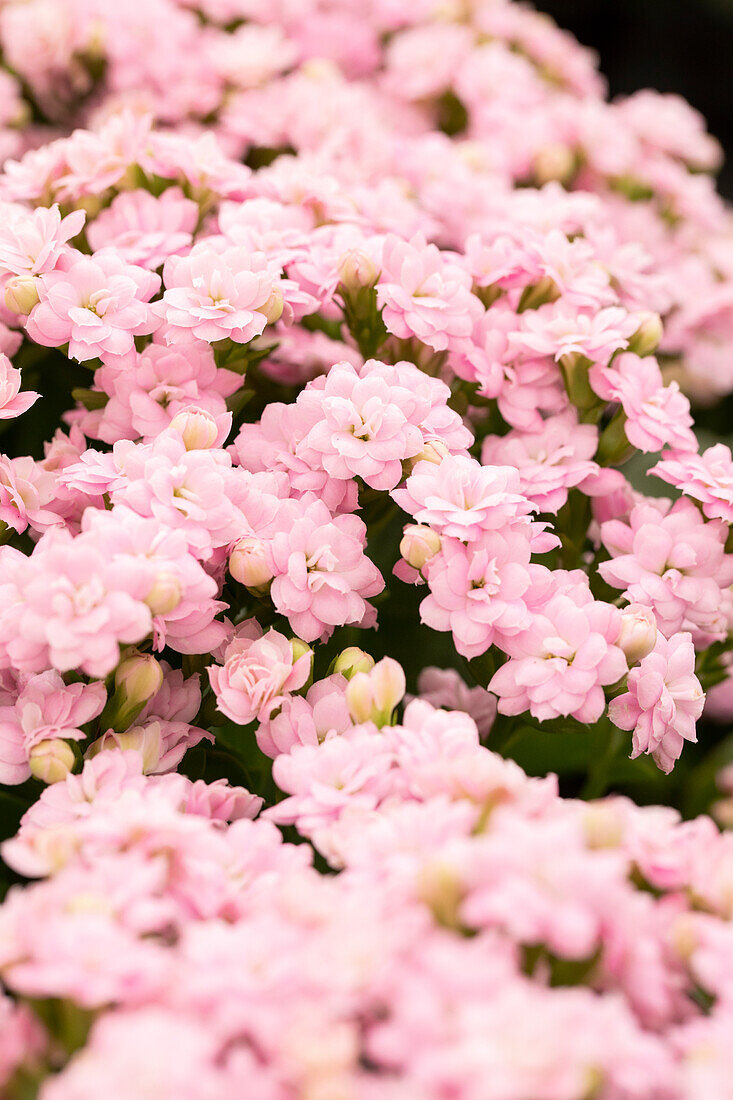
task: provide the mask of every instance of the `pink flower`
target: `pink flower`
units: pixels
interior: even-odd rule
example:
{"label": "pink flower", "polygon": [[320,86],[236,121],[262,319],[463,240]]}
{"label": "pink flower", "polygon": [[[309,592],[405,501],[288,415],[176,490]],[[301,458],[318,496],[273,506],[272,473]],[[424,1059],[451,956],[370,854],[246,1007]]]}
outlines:
{"label": "pink flower", "polygon": [[143,602],[149,582],[149,574],[134,567],[121,556],[116,559],[100,552],[93,540],[83,535],[73,539],[66,531],[53,530],[42,537],[29,558],[5,547],[4,609],[0,616],[0,647],[14,666],[25,671],[38,672],[51,666],[62,672],[78,669],[91,676],[106,676],[118,664],[120,644],[137,644],[153,629],[150,608]]}
{"label": "pink flower", "polygon": [[209,345],[197,342],[184,351],[152,343],[128,366],[121,370],[111,367],[102,367],[95,373],[95,386],[108,394],[110,399],[102,411],[94,435],[108,443],[114,443],[120,439],[153,438],[166,428],[175,415],[183,409],[193,407],[206,410],[216,417],[226,413],[226,398],[242,386],[242,378],[234,372],[217,368]]}
{"label": "pink flower", "polygon": [[609,703],[609,717],[620,729],[633,730],[632,760],[643,753],[650,753],[663,771],[669,774],[680,755],[685,741],[696,742],[695,724],[704,709],[705,695],[695,674],[695,653],[690,633],[683,632],[666,639],[659,634],[655,648],[628,676],[628,691]]}
{"label": "pink flower", "polygon": [[73,252],[63,267],[40,277],[38,286],[40,301],[31,311],[26,327],[31,338],[43,346],[58,347],[68,343],[70,357],[82,362],[98,357],[106,361],[118,361],[134,350],[134,336],[149,334],[156,326],[147,303],[160,285],[159,277],[138,267],[127,264],[111,249],[104,249],[90,257]]}
{"label": "pink flower", "polygon": [[85,224],[85,211],[74,211],[62,220],[58,204],[48,207],[40,206],[30,211],[21,207],[16,208],[14,217],[8,217],[0,230],[0,269],[15,275],[40,275],[54,270],[63,254],[69,251],[66,243],[78,234]]}
{"label": "pink flower", "polygon": [[704,514],[710,519],[719,518],[733,524],[733,461],[729,447],[721,443],[710,447],[701,454],[687,453],[666,454],[650,472],[676,487],[686,495],[700,501]]}
{"label": "pink flower", "polygon": [[[207,1028],[204,1020],[188,1019],[162,1005],[149,1004],[131,1011],[103,1014],[95,1025],[81,1058],[68,1068],[62,1079],[50,1080],[44,1087],[48,1100],[92,1100],[101,1079],[117,1080],[118,1100],[139,1100],[142,1088],[150,1095],[167,1093],[191,1100],[223,1096],[227,1089],[227,1078],[217,1062],[218,1049],[214,1033]],[[135,1051],[133,1066],[130,1057],[130,1051]],[[128,948],[131,961],[136,954]]]}
{"label": "pink flower", "polygon": [[632,509],[627,523],[617,520],[609,520],[601,525],[601,540],[613,557],[599,565],[600,574],[610,585],[622,589],[627,600],[653,608],[659,627],[667,637],[682,629],[691,630],[694,638],[704,645],[726,636],[728,630],[725,591],[733,582],[733,556],[724,552],[728,528],[719,520],[705,521],[691,501],[679,499],[673,506],[639,503]]}
{"label": "pink flower", "polygon": [[257,743],[264,753],[273,758],[284,752],[289,752],[298,744],[316,745],[349,729],[352,724],[345,693],[347,682],[343,676],[335,674],[315,682],[308,690],[306,696],[292,695],[284,698],[280,712],[261,722],[256,731]]}
{"label": "pink flower", "polygon": [[41,532],[63,522],[54,508],[57,503],[58,486],[54,475],[29,456],[22,456],[12,459],[0,454],[0,520],[19,533],[23,533],[30,525],[35,531]]}
{"label": "pink flower", "polygon": [[528,524],[534,507],[521,492],[519,471],[510,466],[481,466],[475,459],[451,454],[439,464],[419,462],[403,488],[392,493],[397,503],[420,523],[428,525],[440,534],[466,541],[477,541],[486,530],[501,530],[510,524]]}
{"label": "pink flower", "polygon": [[84,740],[85,734],[80,727],[100,714],[107,700],[107,694],[104,684],[98,681],[91,684],[77,683],[67,686],[57,672],[51,670],[30,677],[22,688],[14,706],[0,708],[0,782],[11,784],[23,783],[30,776],[29,757],[32,749],[43,741],[58,738],[63,739]]}
{"label": "pink flower", "polygon": [[290,494],[295,497],[311,493],[320,498],[332,513],[355,511],[358,500],[358,486],[354,479],[343,480],[330,477],[318,460],[318,452],[314,451],[302,453],[299,445],[319,418],[318,407],[305,402],[288,405],[272,401],[265,408],[259,423],[243,425],[231,449],[236,460],[246,469],[254,472],[273,471],[287,474]]}
{"label": "pink flower", "polygon": [[153,311],[163,324],[163,335],[167,344],[192,343],[197,339],[212,343],[228,338],[243,345],[262,333],[270,320],[275,319],[269,311],[279,272],[269,263],[264,253],[252,252],[245,248],[206,240],[197,244],[185,257],[173,256],[166,261],[164,269],[165,292],[161,301],[153,305]]}
{"label": "pink flower", "polygon": [[696,450],[697,442],[693,431],[688,399],[680,392],[678,384],[673,381],[665,386],[656,360],[650,356],[642,358],[630,352],[616,357],[610,366],[596,365],[589,371],[589,380],[595,392],[604,400],[620,402],[626,417],[624,431],[630,443],[641,451],[648,452],[661,451],[665,444],[676,450]]}
{"label": "pink flower", "polygon": [[620,612],[612,605],[593,600],[585,575],[565,574],[565,580],[559,570],[550,575],[554,582],[547,601],[536,610],[527,629],[503,640],[503,647],[511,658],[493,676],[488,688],[499,697],[498,711],[502,714],[519,714],[526,710],[541,721],[570,715],[585,723],[597,722],[606,708],[603,687],[616,683],[627,671],[626,657],[616,643],[621,627]]}
{"label": "pink flower", "polygon": [[278,755],[273,765],[273,776],[278,786],[291,796],[265,812],[268,818],[280,824],[296,823],[306,831],[319,827],[338,817],[349,806],[375,807],[389,788],[388,776],[393,766],[393,753],[387,741],[375,731],[364,726],[355,728],[352,734],[328,739],[319,745],[297,745],[290,752]]}
{"label": "pink flower", "polygon": [[199,216],[198,204],[186,198],[180,188],[174,187],[166,190],[157,198],[146,190],[123,191],[90,225],[87,234],[90,244],[95,251],[108,246],[113,247],[125,262],[153,270],[159,268],[170,256],[180,254],[190,245]]}
{"label": "pink flower", "polygon": [[28,391],[20,392],[21,378],[21,372],[13,366],[7,356],[0,352],[0,420],[11,419],[24,413],[37,401],[40,395],[34,391]]}
{"label": "pink flower", "polygon": [[552,357],[556,360],[573,353],[583,356],[593,362],[608,362],[615,351],[627,347],[629,339],[638,328],[638,320],[624,309],[614,306],[591,312],[583,312],[569,307],[561,301],[551,305],[543,305],[538,309],[525,311],[520,318],[520,330],[510,336],[510,343],[518,350]]}
{"label": "pink flower", "polygon": [[[217,599],[218,585],[191,552],[184,531],[164,527],[154,518],[142,517],[118,504],[112,510],[87,508],[82,519],[82,533],[88,533],[92,545],[110,562],[117,562],[120,575],[138,575],[142,597],[152,616],[154,648],[161,651],[166,644],[177,652],[187,654],[210,653],[225,640],[227,629],[216,617],[228,605]],[[155,698],[156,712],[147,707],[142,714],[187,720],[194,717],[191,680],[174,707],[171,701],[163,703],[170,688],[167,676],[163,688]]]}
{"label": "pink flower", "polygon": [[133,726],[123,731],[107,730],[90,748],[90,754],[105,750],[116,749],[126,752],[133,751],[141,755],[145,775],[158,775],[173,772],[180,763],[188,749],[194,747],[203,740],[214,742],[214,734],[185,722],[155,719],[145,722],[139,721]]}
{"label": "pink flower", "polygon": [[270,545],[270,564],[274,576],[270,596],[277,610],[286,616],[296,634],[307,642],[328,638],[336,625],[371,625],[375,618],[374,609],[365,601],[384,589],[384,580],[376,567],[365,554],[366,526],[355,515],[341,515],[333,517],[321,500],[306,504],[286,530],[278,531]]}
{"label": "pink flower", "polygon": [[482,444],[481,459],[486,466],[498,462],[517,468],[520,478],[520,492],[535,504],[540,512],[556,513],[566,501],[569,489],[579,485],[599,468],[592,460],[598,445],[598,432],[594,425],[579,425],[575,410],[569,409],[564,413],[547,419],[539,431],[528,432],[513,430],[502,436],[487,436]]}
{"label": "pink flower", "polygon": [[530,618],[523,597],[532,583],[529,563],[531,551],[528,530],[507,528],[504,532],[490,531],[468,546],[454,539],[444,541],[442,550],[427,563],[422,570],[431,592],[420,605],[421,620],[433,629],[452,632],[457,652],[470,659],[485,653],[497,638],[517,633],[525,628]]}
{"label": "pink flower", "polygon": [[370,360],[360,373],[349,363],[337,363],[325,378],[322,386],[312,382],[297,404],[309,403],[320,417],[298,446],[298,453],[307,457],[313,466],[322,465],[330,477],[345,480],[357,476],[374,489],[391,491],[402,479],[402,462],[420,452],[424,441],[419,422],[424,411],[406,387],[391,387],[380,372],[380,364]]}
{"label": "pink flower", "polygon": [[[221,449],[188,450],[180,435],[170,428],[148,445],[120,441],[114,446],[112,466],[124,472],[117,477],[113,475],[108,489],[113,503],[125,505],[142,516],[153,517],[169,528],[182,530],[192,548],[204,559],[211,556],[212,551],[233,541],[246,530],[246,523],[236,501],[247,493],[249,477],[242,471],[232,467],[229,455]],[[91,462],[98,458],[98,452],[92,451],[88,453]]]}
{"label": "pink flower", "polygon": [[272,628],[264,634],[256,620],[252,619],[238,627],[234,638],[225,649],[223,666],[209,665],[209,677],[221,712],[240,725],[247,725],[255,719],[263,721],[284,702],[285,696],[303,687],[310,674],[313,654],[308,650],[296,659],[292,644],[281,634]]}
{"label": "pink flower", "polygon": [[377,301],[383,312],[384,322],[390,332],[405,340],[413,336],[437,351],[447,349],[451,343],[470,337],[475,322],[482,312],[482,305],[471,292],[471,277],[450,255],[427,243],[424,236],[417,235],[408,242],[392,235],[384,243],[381,274],[377,286]]}

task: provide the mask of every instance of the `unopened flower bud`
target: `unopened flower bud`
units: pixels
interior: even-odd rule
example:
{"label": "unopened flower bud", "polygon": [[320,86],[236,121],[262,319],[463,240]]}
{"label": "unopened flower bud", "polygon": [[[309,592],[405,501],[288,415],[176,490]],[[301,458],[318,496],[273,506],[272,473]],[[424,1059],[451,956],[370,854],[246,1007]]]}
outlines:
{"label": "unopened flower bud", "polygon": [[534,179],[539,187],[554,180],[564,183],[570,182],[576,168],[576,156],[572,149],[560,143],[556,143],[543,147],[536,155],[534,161]]}
{"label": "unopened flower bud", "polygon": [[358,672],[350,680],[347,686],[345,696],[350,715],[353,721],[358,724],[369,721],[372,715],[373,703],[373,697],[371,681],[368,673]]}
{"label": "unopened flower bud", "polygon": [[75,754],[68,742],[58,738],[52,738],[40,742],[31,749],[29,760],[30,771],[34,777],[48,784],[54,784],[64,779],[73,769],[75,762]]}
{"label": "unopened flower bud", "polygon": [[274,286],[268,300],[258,310],[266,319],[268,324],[274,324],[281,318],[284,308],[284,299],[282,291],[278,286]]}
{"label": "unopened flower bud", "polygon": [[657,350],[663,335],[663,326],[660,315],[650,312],[641,315],[641,322],[639,327],[629,340],[628,350],[641,357],[651,355]]}
{"label": "unopened flower bud", "polygon": [[367,253],[359,249],[349,249],[342,257],[338,266],[338,271],[341,285],[347,290],[357,290],[375,285],[379,276],[379,270]]}
{"label": "unopened flower bud", "polygon": [[161,728],[159,721],[153,721],[145,726],[135,726],[123,732],[112,735],[106,735],[102,740],[102,748],[115,746],[122,750],[132,750],[137,751],[142,755],[143,771],[146,775],[154,770],[158,764],[162,755],[163,743]]}
{"label": "unopened flower bud", "polygon": [[133,650],[121,660],[115,672],[115,687],[124,699],[125,705],[131,707],[147,703],[160,689],[163,683],[163,669],[154,656],[137,652]]}
{"label": "unopened flower bud", "polygon": [[368,672],[356,672],[349,681],[345,693],[347,705],[353,721],[358,724],[369,721],[373,722],[380,728],[390,722],[395,708],[404,696],[406,688],[405,675],[399,663],[390,658],[384,658]]}
{"label": "unopened flower bud", "polygon": [[616,644],[622,649],[630,666],[637,663],[649,654],[654,648],[657,638],[657,627],[654,612],[643,604],[633,603],[621,611],[621,628]]}
{"label": "unopened flower bud", "polygon": [[294,663],[302,657],[308,654],[312,655],[312,650],[310,646],[299,638],[293,636],[290,640],[293,662]]}
{"label": "unopened flower bud", "polygon": [[169,427],[179,433],[187,451],[210,449],[215,445],[219,432],[218,426],[214,417],[208,411],[201,409],[190,408],[181,410],[172,419]]}
{"label": "unopened flower bud", "polygon": [[412,524],[405,527],[402,539],[400,543],[400,553],[406,563],[415,569],[420,570],[434,557],[438,554],[441,548],[441,538],[433,529],[425,525]]}
{"label": "unopened flower bud", "polygon": [[229,571],[233,578],[246,587],[255,591],[263,590],[273,578],[273,574],[267,559],[266,545],[263,540],[254,536],[249,536],[238,540],[234,545],[229,558]]}
{"label": "unopened flower bud", "polygon": [[438,465],[450,454],[449,448],[441,440],[434,440],[426,443],[420,452],[405,462],[404,467],[407,474],[411,473],[419,462],[426,461]]}
{"label": "unopened flower bud", "polygon": [[454,866],[446,859],[435,859],[431,861],[425,861],[421,867],[417,878],[416,887],[420,900],[430,908],[436,921],[442,926],[455,929],[460,927],[460,910],[465,894],[465,888],[458,868]]}
{"label": "unopened flower bud", "polygon": [[26,315],[30,313],[39,300],[37,279],[31,275],[19,275],[7,282],[5,289],[5,304],[11,312],[21,315]]}
{"label": "unopened flower bud", "polygon": [[343,675],[346,679],[350,680],[358,673],[369,673],[375,664],[374,658],[358,647],[348,647],[337,656],[332,665],[333,672]]}
{"label": "unopened flower bud", "polygon": [[392,658],[385,657],[376,664],[370,674],[374,703],[380,715],[388,721],[393,711],[405,696],[406,684],[405,674],[400,664]]}
{"label": "unopened flower bud", "polygon": [[145,602],[154,616],[169,614],[177,608],[181,601],[182,592],[180,583],[177,577],[171,573],[161,572],[157,577],[155,582],[145,598]]}
{"label": "unopened flower bud", "polygon": [[585,841],[588,847],[593,849],[618,848],[623,842],[624,834],[621,817],[613,805],[602,802],[590,803],[582,819]]}

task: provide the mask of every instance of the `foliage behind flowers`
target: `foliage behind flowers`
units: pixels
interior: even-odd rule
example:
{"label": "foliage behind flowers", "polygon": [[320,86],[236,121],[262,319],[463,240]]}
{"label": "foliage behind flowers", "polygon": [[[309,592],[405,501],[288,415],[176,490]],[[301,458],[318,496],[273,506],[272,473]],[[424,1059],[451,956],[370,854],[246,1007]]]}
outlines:
{"label": "foliage behind flowers", "polygon": [[609,104],[591,56],[544,18],[510,0],[158,1],[120,5],[104,0],[7,0],[1,7],[0,205],[0,812],[4,901],[0,905],[0,1093],[9,1100],[159,1100],[692,1100],[731,1097],[733,902],[733,766],[733,458],[715,434],[733,400],[733,231],[711,177],[720,155],[699,117],[679,99],[647,92]]}

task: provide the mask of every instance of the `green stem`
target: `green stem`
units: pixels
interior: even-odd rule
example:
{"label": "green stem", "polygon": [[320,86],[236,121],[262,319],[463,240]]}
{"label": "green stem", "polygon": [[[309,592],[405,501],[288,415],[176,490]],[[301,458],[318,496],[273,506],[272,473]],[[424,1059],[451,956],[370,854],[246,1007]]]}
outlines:
{"label": "green stem", "polygon": [[582,798],[588,800],[599,798],[606,794],[610,785],[610,773],[612,765],[620,754],[625,744],[626,736],[623,731],[614,728],[611,729],[605,750],[590,769],[588,778],[581,794]]}

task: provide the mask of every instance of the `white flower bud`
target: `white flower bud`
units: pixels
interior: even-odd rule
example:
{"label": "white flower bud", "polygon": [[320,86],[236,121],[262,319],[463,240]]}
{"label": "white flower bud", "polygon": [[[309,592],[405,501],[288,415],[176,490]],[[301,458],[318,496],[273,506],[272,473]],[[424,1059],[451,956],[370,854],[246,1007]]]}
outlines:
{"label": "white flower bud", "polygon": [[380,728],[391,721],[393,711],[404,696],[406,688],[405,674],[399,663],[390,658],[384,658],[368,672],[356,672],[350,679],[346,689],[346,700],[352,720],[358,724],[369,721],[373,722]]}
{"label": "white flower bud", "polygon": [[350,680],[358,673],[369,673],[375,665],[374,659],[363,650],[357,647],[349,647],[340,653],[333,663],[333,672],[338,673]]}
{"label": "white flower bud", "polygon": [[345,696],[350,715],[353,721],[358,724],[369,721],[372,715],[373,705],[373,697],[371,681],[368,673],[358,672],[350,680],[347,686]]}
{"label": "white flower bud", "polygon": [[643,358],[652,354],[657,350],[663,335],[663,326],[660,315],[650,312],[639,315],[641,322],[638,329],[629,340],[628,350]]}
{"label": "white flower bud", "polygon": [[379,276],[379,270],[367,253],[359,249],[349,249],[342,257],[338,266],[340,282],[346,290],[356,290],[375,286]]}
{"label": "white flower bud", "polygon": [[215,445],[219,430],[215,418],[208,412],[202,409],[189,408],[181,410],[171,419],[170,428],[179,433],[187,451],[210,449]]}
{"label": "white flower bud", "polygon": [[5,292],[5,304],[10,311],[19,315],[28,315],[39,301],[38,282],[33,275],[20,275],[11,279],[6,283]]}
{"label": "white flower bud", "polygon": [[412,471],[419,462],[426,461],[438,465],[450,454],[449,448],[441,440],[433,440],[426,443],[421,451],[410,459],[406,461],[405,466],[408,473]]}
{"label": "white flower bud", "polygon": [[125,706],[136,706],[147,703],[160,689],[163,683],[163,669],[154,656],[132,651],[121,660],[115,672],[115,686],[124,699]]}
{"label": "white flower bud", "polygon": [[293,636],[290,641],[293,663],[294,663],[302,657],[308,654],[313,655],[311,647],[305,642],[299,638]]}
{"label": "white flower bud", "polygon": [[282,290],[275,284],[267,301],[262,306],[258,308],[258,312],[264,315],[268,324],[275,324],[281,317],[284,310],[284,299]]}
{"label": "white flower bud", "polygon": [[403,559],[414,569],[421,570],[425,564],[438,554],[441,548],[441,538],[433,529],[425,525],[413,524],[405,526],[402,539],[400,543],[400,553]]}
{"label": "white flower bud", "polygon": [[102,739],[102,748],[115,746],[122,750],[132,750],[140,752],[143,762],[143,773],[148,774],[154,770],[158,764],[162,755],[163,743],[161,728],[159,721],[152,721],[146,726],[136,726],[110,737],[108,742],[106,737]]}
{"label": "white flower bud", "polygon": [[229,571],[233,578],[246,587],[255,591],[264,589],[274,577],[267,560],[266,545],[262,539],[252,536],[242,538],[235,543],[229,558]]}
{"label": "white flower bud", "polygon": [[385,657],[375,665],[370,674],[374,703],[381,715],[388,721],[391,714],[404,697],[406,689],[406,683],[405,674],[400,664],[392,658]]}
{"label": "white flower bud", "polygon": [[74,769],[75,757],[72,747],[64,740],[57,738],[52,738],[40,742],[31,749],[29,760],[29,764],[32,775],[39,780],[48,784],[52,784],[62,781]]}
{"label": "white flower bud", "polygon": [[145,598],[145,602],[154,616],[169,614],[177,608],[181,601],[182,594],[180,582],[175,575],[165,572],[161,572]]}
{"label": "white flower bud", "polygon": [[633,603],[622,609],[621,616],[622,620],[619,635],[616,643],[623,651],[630,665],[637,663],[649,654],[654,648],[657,638],[657,627],[654,612],[643,604]]}

